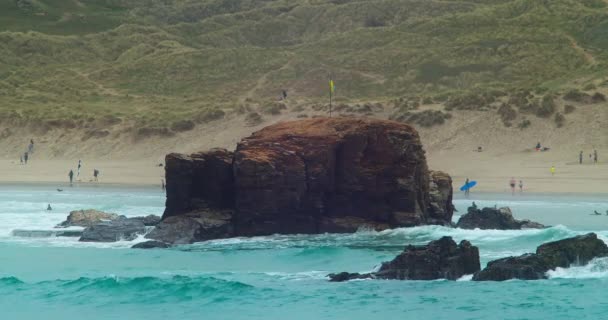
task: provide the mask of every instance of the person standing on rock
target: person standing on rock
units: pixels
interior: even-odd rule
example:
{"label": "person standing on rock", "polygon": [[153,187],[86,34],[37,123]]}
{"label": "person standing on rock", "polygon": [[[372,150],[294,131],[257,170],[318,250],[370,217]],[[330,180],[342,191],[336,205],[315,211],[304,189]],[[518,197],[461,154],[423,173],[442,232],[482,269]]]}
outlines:
{"label": "person standing on rock", "polygon": [[71,185],[73,184],[73,180],[74,174],[73,170],[70,170],[68,176],[69,176],[70,184]]}

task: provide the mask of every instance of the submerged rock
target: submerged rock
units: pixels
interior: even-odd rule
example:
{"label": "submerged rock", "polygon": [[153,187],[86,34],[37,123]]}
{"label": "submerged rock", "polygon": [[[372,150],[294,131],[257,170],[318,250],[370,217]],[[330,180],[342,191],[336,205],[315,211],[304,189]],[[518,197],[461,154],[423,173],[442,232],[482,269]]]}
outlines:
{"label": "submerged rock", "polygon": [[30,230],[16,229],[11,232],[12,235],[16,237],[37,238],[62,237],[80,237],[84,231],[80,230]]}
{"label": "submerged rock", "polygon": [[145,233],[146,227],[143,222],[139,219],[124,218],[110,221],[105,221],[86,228],[83,233],[79,241],[84,242],[113,242],[123,240],[129,241],[134,239],[139,235]]}
{"label": "submerged rock", "polygon": [[480,270],[479,252],[477,247],[471,245],[471,243],[465,240],[461,241],[459,245],[450,237],[443,237],[438,240],[432,241],[429,244],[421,246],[415,246],[411,245],[405,248],[404,252],[391,261],[382,263],[379,271],[368,274],[348,273],[329,274],[330,280],[335,282],[369,278],[384,279],[407,280],[429,280],[442,279],[455,280],[467,274],[474,274]]}
{"label": "submerged rock", "polygon": [[544,244],[538,247],[535,254],[526,254],[516,257],[512,257],[504,258],[489,262],[486,268],[474,275],[473,280],[478,281],[502,281],[512,279],[530,280],[545,279],[547,271],[556,269],[558,267],[564,268],[574,265],[585,265],[594,258],[608,256],[608,247],[602,240],[598,239],[595,233],[588,234]]}
{"label": "submerged rock", "polygon": [[[280,123],[265,128],[242,140],[234,153],[220,149],[190,155],[172,154],[166,156],[167,201],[163,221],[149,237],[165,241],[198,241],[225,237],[296,233],[353,232],[362,227],[381,229],[429,224],[450,225],[453,211],[451,200],[451,179],[447,174],[438,172],[431,175],[428,170],[424,151],[417,132],[406,124],[390,121],[356,118],[318,118],[314,119]],[[216,211],[222,216],[219,220],[210,213]]]}
{"label": "submerged rock", "polygon": [[140,249],[144,249],[163,248],[168,248],[171,246],[168,244],[160,241],[156,241],[152,240],[153,241],[148,241],[139,243],[132,246],[131,248]]}
{"label": "submerged rock", "polygon": [[65,221],[57,225],[56,228],[61,228],[75,226],[85,227],[89,227],[103,221],[108,221],[115,220],[120,218],[117,214],[113,213],[108,213],[92,209],[82,210],[71,211]]}
{"label": "submerged rock", "polygon": [[460,218],[457,224],[457,228],[468,229],[484,229],[507,230],[534,229],[539,229],[547,227],[539,223],[528,220],[517,220],[514,218],[510,208],[506,207],[497,209],[487,207],[480,210],[476,206],[468,207],[468,212]]}

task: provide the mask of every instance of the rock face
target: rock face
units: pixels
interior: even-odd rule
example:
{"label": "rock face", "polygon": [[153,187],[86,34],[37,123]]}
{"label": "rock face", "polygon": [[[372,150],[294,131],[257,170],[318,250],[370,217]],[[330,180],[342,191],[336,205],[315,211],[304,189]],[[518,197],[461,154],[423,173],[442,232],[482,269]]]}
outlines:
{"label": "rock face", "polygon": [[595,233],[588,234],[548,243],[539,246],[534,254],[526,254],[521,256],[504,258],[489,262],[487,267],[474,275],[473,280],[478,281],[502,281],[512,279],[533,280],[546,278],[546,272],[557,268],[558,267],[564,268],[574,265],[584,265],[594,258],[608,256],[608,247],[602,240],[598,239]]}
{"label": "rock face", "polygon": [[370,274],[356,274],[342,273],[329,275],[331,281],[337,282],[358,279],[372,278],[381,279],[410,280],[429,280],[442,279],[455,280],[467,274],[474,274],[480,270],[479,252],[477,247],[472,246],[470,242],[463,240],[459,245],[450,237],[442,237],[441,239],[433,241],[424,246],[409,246],[398,256],[393,260],[389,262],[384,262],[378,271]]}
{"label": "rock face", "polygon": [[529,220],[516,220],[513,216],[511,211],[508,207],[496,209],[487,207],[480,210],[476,206],[468,207],[468,212],[460,218],[457,224],[457,228],[468,229],[485,229],[508,230],[533,229],[538,229],[545,228],[545,226],[539,223],[533,222]]}
{"label": "rock face", "polygon": [[125,240],[129,241],[135,239],[140,234],[145,234],[146,228],[142,220],[134,218],[121,218],[114,220],[101,222],[86,228],[83,232],[79,241],[84,242],[113,242],[121,240]]}
{"label": "rock face", "polygon": [[120,217],[116,214],[112,213],[107,213],[100,211],[92,209],[86,210],[78,210],[70,212],[66,220],[55,227],[59,228],[75,226],[85,227],[89,227],[103,221],[117,220]]}
{"label": "rock face", "polygon": [[453,194],[452,181],[451,177],[446,173],[439,171],[430,171],[430,184],[429,188],[430,206],[430,220],[433,224],[452,225],[451,219],[453,215],[454,209],[452,201]]}
{"label": "rock face", "polygon": [[234,194],[235,196],[233,170],[233,153],[223,149],[213,149],[207,152],[197,153],[191,155],[173,154],[166,155],[166,188],[167,196],[166,207],[163,218],[203,210],[210,208],[215,209],[234,208]]}
{"label": "rock face", "polygon": [[[423,149],[417,132],[410,126],[397,122],[367,119],[343,118],[317,118],[308,120],[281,123],[267,127],[240,142],[234,153],[219,149],[190,155],[170,154],[166,158],[167,204],[159,229],[174,229],[201,236],[183,237],[179,240],[189,242],[220,237],[265,235],[279,233],[353,232],[362,227],[381,229],[428,224],[449,224],[453,213],[451,202],[451,179],[443,173],[429,174]],[[150,239],[161,239],[160,233],[149,234]],[[212,212],[221,212],[220,224]],[[179,219],[168,218],[186,215]]]}

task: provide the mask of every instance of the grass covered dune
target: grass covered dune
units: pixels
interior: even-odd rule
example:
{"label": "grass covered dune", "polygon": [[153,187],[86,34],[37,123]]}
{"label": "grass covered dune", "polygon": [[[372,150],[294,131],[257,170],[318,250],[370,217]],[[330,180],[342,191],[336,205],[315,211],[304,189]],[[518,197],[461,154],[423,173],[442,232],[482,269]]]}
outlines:
{"label": "grass covered dune", "polygon": [[53,120],[68,126],[80,126],[107,118],[128,122],[134,127],[169,127],[180,121],[194,119],[201,123],[232,112],[244,113],[268,106],[285,87],[294,105],[310,105],[326,101],[328,73],[336,80],[338,102],[385,101],[414,95],[439,100],[465,92],[511,91],[522,88],[544,92],[602,84],[606,68],[608,13],[605,2],[564,0],[460,1],[394,0],[350,1],[214,0],[208,1],[178,0],[157,1],[95,0],[52,1],[46,0],[2,1],[0,8],[0,110],[3,119],[16,123],[20,121]]}

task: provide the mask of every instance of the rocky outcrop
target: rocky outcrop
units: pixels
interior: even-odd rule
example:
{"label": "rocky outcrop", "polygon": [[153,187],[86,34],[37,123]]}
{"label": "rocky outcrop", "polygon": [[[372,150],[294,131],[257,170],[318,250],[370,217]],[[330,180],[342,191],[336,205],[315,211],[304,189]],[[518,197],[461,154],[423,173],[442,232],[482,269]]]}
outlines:
{"label": "rocky outcrop", "polygon": [[146,232],[146,227],[141,219],[122,218],[114,220],[101,222],[86,228],[83,232],[79,241],[84,242],[113,242],[123,240],[129,241],[135,239],[137,236]]}
{"label": "rocky outcrop", "polygon": [[233,216],[231,211],[205,210],[207,211],[193,212],[177,216],[171,216],[166,218],[149,233],[146,238],[173,244],[185,244],[213,239],[226,238],[234,236],[234,229],[232,220]]}
{"label": "rocky outcrop", "polygon": [[82,210],[71,211],[65,221],[56,226],[56,228],[61,228],[75,226],[85,227],[89,227],[103,221],[109,221],[118,219],[120,217],[114,213],[108,213],[92,209]]}
{"label": "rocky outcrop", "polygon": [[513,216],[510,208],[506,207],[497,209],[487,207],[480,210],[476,206],[468,207],[468,212],[460,218],[457,224],[457,228],[468,229],[485,229],[508,230],[533,229],[538,229],[545,228],[545,226],[539,223],[533,222],[529,220],[516,220]]}
{"label": "rocky outcrop", "polygon": [[134,220],[138,220],[142,222],[145,226],[155,226],[159,224],[161,220],[161,217],[154,215],[147,215],[149,216],[136,217],[128,218]]}
{"label": "rocky outcrop", "polygon": [[[281,123],[267,127],[240,142],[234,153],[219,149],[190,155],[170,154],[166,159],[167,202],[163,220],[157,229],[165,230],[149,234],[150,239],[176,239],[180,241],[195,241],[220,237],[298,233],[353,232],[362,227],[381,229],[429,224],[450,224],[453,211],[451,201],[451,179],[444,173],[429,174],[423,149],[417,132],[408,125],[390,121],[354,118],[319,118]],[[221,212],[220,224],[211,212]],[[193,236],[168,236],[180,232]]]}
{"label": "rocky outcrop", "polygon": [[477,247],[470,245],[472,244],[464,239],[459,245],[450,237],[442,237],[441,239],[433,241],[426,245],[422,246],[409,246],[398,256],[393,260],[389,262],[384,262],[378,271],[370,274],[348,273],[329,274],[330,281],[338,282],[359,279],[373,278],[378,279],[415,280],[429,280],[442,279],[455,280],[467,274],[474,274],[480,270],[479,252]]}
{"label": "rocky outcrop", "polygon": [[474,275],[473,280],[478,281],[502,281],[512,279],[532,280],[545,279],[547,271],[555,269],[559,267],[564,268],[574,265],[585,265],[594,258],[608,256],[608,247],[602,240],[598,239],[595,233],[588,234],[544,244],[539,246],[534,254],[526,254],[521,256],[504,258],[489,262],[486,268]]}
{"label": "rocky outcrop", "polygon": [[147,241],[136,244],[131,247],[131,248],[138,249],[145,249],[164,248],[168,248],[171,246],[168,244],[163,242],[151,240],[152,241]]}

